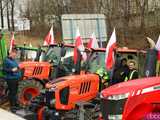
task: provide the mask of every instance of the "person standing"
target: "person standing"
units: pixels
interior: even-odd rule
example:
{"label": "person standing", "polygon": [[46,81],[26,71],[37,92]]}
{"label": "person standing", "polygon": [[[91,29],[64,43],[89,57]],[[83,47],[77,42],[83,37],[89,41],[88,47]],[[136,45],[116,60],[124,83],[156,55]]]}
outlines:
{"label": "person standing", "polygon": [[129,67],[129,74],[127,79],[125,79],[125,81],[130,80],[137,79],[139,75],[138,76],[138,71],[136,69],[136,65],[135,67],[136,63],[134,61],[130,61],[128,65]]}
{"label": "person standing", "polygon": [[121,71],[120,76],[121,74],[121,80],[123,80],[118,82],[124,82],[125,78],[125,77],[129,75],[129,70],[130,72],[129,68],[127,64],[127,59],[125,58],[124,57],[121,61],[121,68],[120,66]]}
{"label": "person standing", "polygon": [[3,66],[3,70],[5,74],[5,79],[7,83],[9,92],[8,97],[9,97],[10,107],[11,105],[10,110],[13,112],[16,108],[17,110],[18,104],[17,98],[18,82],[21,77],[21,73],[19,69],[18,64],[15,59],[17,54],[17,49],[13,48],[13,49],[5,59],[4,62]]}
{"label": "person standing", "polygon": [[127,65],[127,60],[128,59],[124,58],[120,60],[115,61],[117,62],[115,65],[114,71],[113,72],[112,81],[111,85],[122,82],[125,82],[123,81],[127,78],[126,77],[128,78],[129,72],[129,67]]}

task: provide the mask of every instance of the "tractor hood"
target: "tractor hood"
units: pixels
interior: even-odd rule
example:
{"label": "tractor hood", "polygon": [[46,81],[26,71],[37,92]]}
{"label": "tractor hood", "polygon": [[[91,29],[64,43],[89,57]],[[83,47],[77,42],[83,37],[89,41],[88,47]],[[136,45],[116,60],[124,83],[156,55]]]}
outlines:
{"label": "tractor hood", "polygon": [[39,62],[29,61],[25,61],[27,62],[22,62],[19,64],[19,68],[23,71],[23,76],[27,78],[32,78],[30,77],[35,78],[36,78],[40,80],[44,80],[43,79],[47,80],[50,72],[50,69],[51,65],[47,62]]}
{"label": "tractor hood", "polygon": [[125,82],[120,83],[112,86],[103,90],[101,93],[102,97],[106,97],[108,96],[122,94],[129,93],[136,90],[140,90],[138,89],[142,90],[143,93],[143,90],[147,90],[144,88],[148,88],[158,85],[156,84],[160,84],[160,77],[148,77],[150,78],[145,78],[133,80]]}
{"label": "tractor hood", "polygon": [[87,80],[89,78],[93,80],[94,80],[98,79],[98,75],[92,74],[86,74],[88,75],[84,74],[82,75],[73,75],[62,77],[55,79],[54,79],[46,84],[46,88],[51,89],[49,88],[54,88],[54,87],[67,85],[72,84],[77,84],[77,81]]}

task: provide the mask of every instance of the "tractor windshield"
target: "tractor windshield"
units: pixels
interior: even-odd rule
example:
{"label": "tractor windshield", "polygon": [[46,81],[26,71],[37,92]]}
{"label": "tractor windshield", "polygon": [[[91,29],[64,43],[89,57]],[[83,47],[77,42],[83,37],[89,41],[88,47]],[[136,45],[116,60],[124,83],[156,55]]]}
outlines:
{"label": "tractor windshield", "polygon": [[17,56],[16,60],[19,62],[24,61],[34,61],[36,57],[38,48],[27,46],[23,45],[25,46],[16,46],[17,50],[18,48]]}
{"label": "tractor windshield", "polygon": [[88,71],[92,73],[94,73],[100,68],[105,68],[105,52],[101,51],[95,51],[89,54],[88,55],[88,59],[89,57],[87,64],[86,62],[87,66],[86,65],[82,65],[88,67],[86,68],[87,70]]}
{"label": "tractor windshield", "polygon": [[50,47],[47,52],[46,54],[46,58],[45,61],[48,61],[52,63],[55,68],[56,66],[57,72],[57,73],[55,71],[55,74],[57,74],[56,76],[58,77],[60,76],[64,76],[64,75],[72,73],[72,68],[74,67],[73,60],[73,49],[75,48],[70,47],[62,46],[64,47],[56,46],[52,46],[54,47]]}
{"label": "tractor windshield", "polygon": [[54,65],[58,65],[59,61],[60,63],[61,56],[60,51],[61,53],[61,48],[57,46],[52,46],[54,47],[49,47],[49,48],[46,53],[45,60],[46,61],[53,62]]}
{"label": "tractor windshield", "polygon": [[76,66],[74,66],[73,57],[73,52],[74,48],[66,47],[66,52],[65,56],[61,58],[62,64],[65,66],[66,70],[64,70],[68,72],[66,73],[72,73],[72,69]]}

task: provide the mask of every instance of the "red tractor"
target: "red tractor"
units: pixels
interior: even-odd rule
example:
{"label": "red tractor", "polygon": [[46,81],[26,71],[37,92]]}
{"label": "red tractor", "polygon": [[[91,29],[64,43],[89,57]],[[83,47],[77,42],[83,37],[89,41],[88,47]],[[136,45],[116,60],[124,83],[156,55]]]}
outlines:
{"label": "red tractor", "polygon": [[159,120],[160,118],[160,98],[159,94],[160,90],[160,78],[158,77],[152,77],[156,75],[155,73],[156,63],[157,54],[156,50],[152,49],[150,49],[149,51],[148,49],[146,60],[142,61],[145,63],[144,73],[144,77],[140,79],[134,80],[129,81],[120,83],[107,88],[102,91],[100,97],[101,95],[101,109],[103,117],[104,120]]}
{"label": "red tractor", "polygon": [[103,115],[104,120],[151,120],[156,120],[160,119],[160,93],[159,95],[160,89],[160,78],[158,77],[152,77],[150,78],[146,78],[134,80],[117,84],[105,89],[101,93],[101,108]]}

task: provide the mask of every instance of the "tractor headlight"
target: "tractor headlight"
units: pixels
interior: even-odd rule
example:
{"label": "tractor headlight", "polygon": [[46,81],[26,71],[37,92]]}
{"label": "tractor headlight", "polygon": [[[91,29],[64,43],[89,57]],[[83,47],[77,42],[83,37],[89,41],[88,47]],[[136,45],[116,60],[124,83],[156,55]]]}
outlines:
{"label": "tractor headlight", "polygon": [[126,94],[121,94],[108,96],[108,98],[106,99],[111,100],[119,100],[123,99],[128,98],[129,94],[130,93],[124,93]]}

